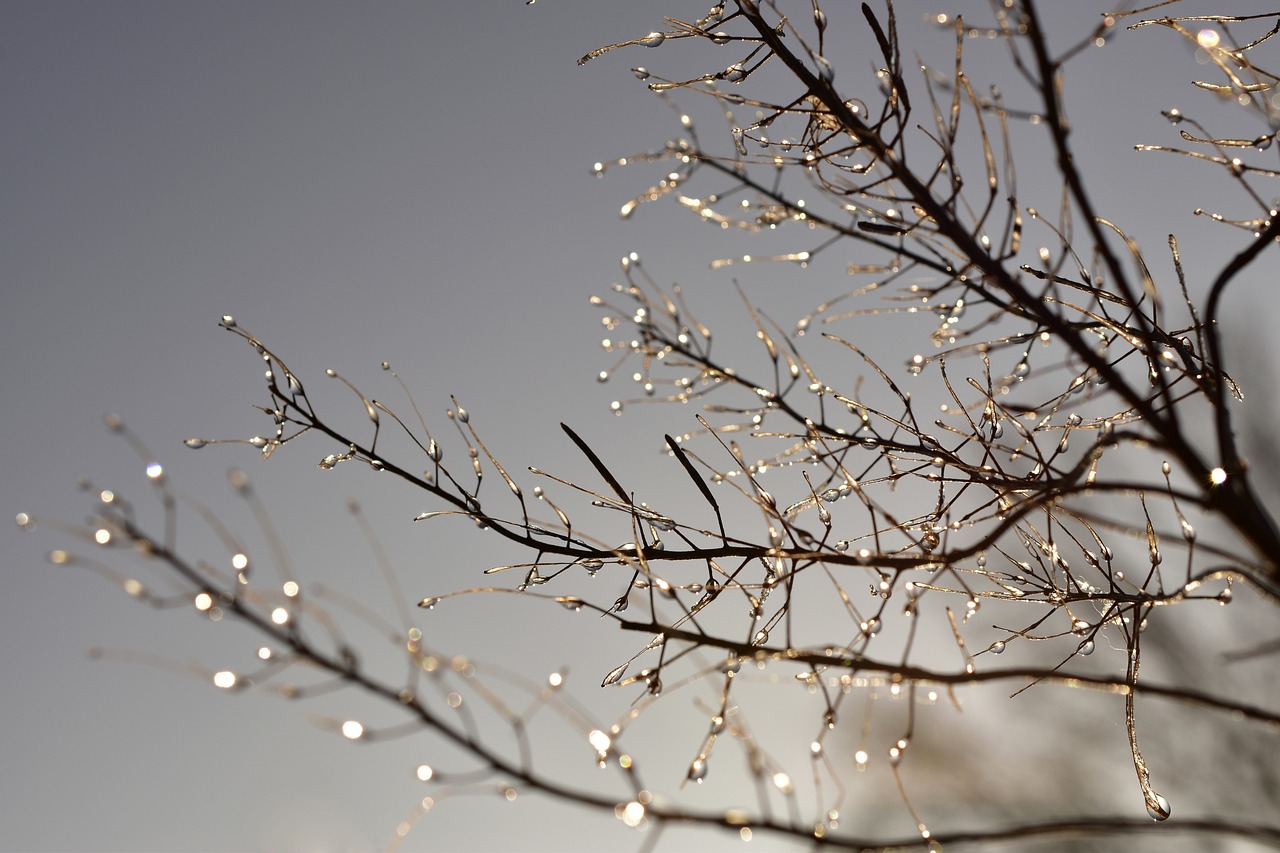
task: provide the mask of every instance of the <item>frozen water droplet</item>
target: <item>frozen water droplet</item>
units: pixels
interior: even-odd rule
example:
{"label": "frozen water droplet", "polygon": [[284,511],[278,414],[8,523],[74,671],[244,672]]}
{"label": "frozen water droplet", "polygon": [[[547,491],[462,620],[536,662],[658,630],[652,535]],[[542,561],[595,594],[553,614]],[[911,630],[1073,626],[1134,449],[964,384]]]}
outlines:
{"label": "frozen water droplet", "polygon": [[820,78],[825,82],[830,83],[834,77],[834,69],[828,60],[823,56],[815,54],[813,58],[818,70]]}
{"label": "frozen water droplet", "polygon": [[222,324],[228,328],[233,328],[237,325],[235,320],[233,316],[228,314],[222,316]]}
{"label": "frozen water droplet", "polygon": [[1167,800],[1162,796],[1152,791],[1148,796],[1146,807],[1149,815],[1156,821],[1163,821],[1169,818],[1171,814],[1171,808]]}
{"label": "frozen water droplet", "polygon": [[654,31],[642,39],[637,40],[637,43],[645,47],[653,48],[659,46],[664,40],[664,35],[660,32]]}
{"label": "frozen water droplet", "polygon": [[617,683],[623,676],[629,664],[625,663],[610,672],[603,680],[601,686],[606,686]]}

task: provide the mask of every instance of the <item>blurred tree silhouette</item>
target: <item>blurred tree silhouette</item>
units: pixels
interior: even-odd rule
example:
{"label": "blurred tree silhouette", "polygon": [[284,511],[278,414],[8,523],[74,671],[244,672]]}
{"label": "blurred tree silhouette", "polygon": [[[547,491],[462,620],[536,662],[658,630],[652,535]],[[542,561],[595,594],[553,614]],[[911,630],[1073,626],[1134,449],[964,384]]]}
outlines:
{"label": "blurred tree silhouette", "polygon": [[[427,611],[451,597],[510,594],[600,616],[571,628],[579,644],[614,628],[637,635],[634,655],[599,676],[621,711],[614,723],[597,722],[556,672],[535,680],[430,646],[386,557],[373,548],[400,606],[391,622],[288,571],[264,584],[243,540],[198,506],[228,555],[193,554],[176,536],[180,499],[164,471],[119,419],[108,423],[137,447],[165,513],[162,530],[149,530],[120,495],[105,490],[84,539],[167,570],[157,588],[88,557],[57,549],[51,559],[99,571],[145,604],[194,606],[203,617],[242,622],[265,639],[254,665],[206,673],[218,689],[260,686],[294,699],[346,686],[400,709],[401,722],[378,726],[356,716],[318,721],[351,741],[422,735],[456,747],[456,766],[418,766],[431,792],[394,835],[397,844],[441,798],[482,789],[510,799],[523,790],[614,815],[654,845],[677,824],[858,850],[1149,841],[1203,845],[1205,837],[1280,846],[1277,688],[1265,677],[1277,651],[1280,533],[1237,443],[1244,394],[1231,376],[1219,320],[1229,288],[1280,234],[1264,181],[1279,174],[1250,162],[1272,145],[1280,117],[1275,75],[1257,64],[1280,26],[1280,15],[1157,17],[1169,5],[1107,16],[1074,43],[1052,47],[1033,1],[994,3],[985,23],[933,16],[956,36],[954,55],[916,60],[899,40],[894,7],[824,10],[816,3],[735,2],[584,55],[645,48],[692,52],[699,71],[683,76],[637,67],[634,73],[676,110],[679,135],[659,148],[594,166],[599,175],[622,165],[655,172],[658,179],[620,208],[624,218],[652,200],[750,242],[751,253],[719,258],[712,267],[745,264],[840,269],[857,283],[814,307],[787,291],[710,307],[657,280],[633,254],[599,306],[612,361],[598,379],[634,381],[636,398],[614,401],[614,412],[656,402],[681,403],[661,446],[674,498],[637,495],[614,470],[625,450],[563,430],[595,474],[576,481],[503,459],[456,399],[435,431],[391,366],[403,404],[374,399],[332,370],[369,419],[362,427],[339,426],[281,357],[228,316],[222,326],[254,347],[266,370],[268,432],[241,442],[268,456],[302,440],[326,442],[319,468],[359,465],[404,481],[437,501],[417,522],[461,518],[521,549],[522,561],[489,567],[495,586],[437,593],[417,603]],[[1170,109],[1178,140],[1138,149],[1217,171],[1242,201],[1205,217],[1223,233],[1217,273],[1202,283],[1185,276],[1174,235],[1159,264],[1095,205],[1073,155],[1064,73],[1069,62],[1128,30],[1158,28],[1196,47],[1214,76],[1194,85],[1235,103],[1241,128],[1216,129]],[[675,691],[696,692],[695,742],[677,771],[645,761],[651,738],[636,730]],[[1004,50],[1008,95],[965,72],[967,51],[990,38]],[[586,744],[608,780],[544,772],[546,749]],[[902,352],[864,347],[867,324],[901,324]],[[1017,174],[1057,174],[1060,196],[1023,199]],[[341,622],[366,623],[392,641],[389,649],[355,646]],[[1131,773],[1123,799],[1105,758],[1121,753]],[[688,785],[712,788],[725,767],[724,801],[709,807]],[[245,478],[232,482],[260,518],[267,516]],[[387,653],[407,675],[370,662]],[[268,550],[285,550],[264,523]]]}

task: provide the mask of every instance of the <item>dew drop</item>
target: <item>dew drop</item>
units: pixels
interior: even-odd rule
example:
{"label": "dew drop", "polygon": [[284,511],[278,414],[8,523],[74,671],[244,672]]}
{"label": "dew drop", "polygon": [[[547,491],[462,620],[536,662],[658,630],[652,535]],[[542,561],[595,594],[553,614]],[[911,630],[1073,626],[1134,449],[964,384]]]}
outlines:
{"label": "dew drop", "polygon": [[989,648],[990,652],[995,655],[1001,655],[1006,649],[1006,643],[1003,641],[995,641]]}
{"label": "dew drop", "polygon": [[654,31],[642,39],[637,40],[637,43],[645,47],[653,48],[659,46],[664,40],[664,35],[660,32]]}
{"label": "dew drop", "polygon": [[192,449],[200,449],[208,445],[208,441],[204,439],[194,438],[184,440],[184,445]]}
{"label": "dew drop", "polygon": [[687,776],[688,780],[699,784],[702,783],[706,776],[708,767],[706,762],[702,757],[695,759],[691,764]]}

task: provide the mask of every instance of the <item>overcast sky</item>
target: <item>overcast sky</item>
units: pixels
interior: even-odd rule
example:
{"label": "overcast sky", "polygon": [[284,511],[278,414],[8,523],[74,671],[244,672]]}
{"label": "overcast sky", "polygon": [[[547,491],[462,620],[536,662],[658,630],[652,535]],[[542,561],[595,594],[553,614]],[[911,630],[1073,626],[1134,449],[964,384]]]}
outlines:
{"label": "overcast sky", "polygon": [[[8,0],[0,5],[0,273],[6,299],[0,349],[4,510],[79,521],[93,509],[77,478],[149,501],[139,458],[101,425],[104,413],[117,411],[162,461],[175,484],[252,530],[226,485],[225,470],[241,466],[256,481],[301,570],[345,577],[381,613],[392,609],[344,502],[350,494],[364,502],[398,564],[407,599],[480,583],[479,571],[500,560],[409,520],[431,505],[405,489],[371,488],[369,472],[316,472],[322,443],[287,448],[265,465],[243,445],[186,451],[185,437],[246,437],[270,428],[250,407],[263,402],[259,361],[216,322],[229,312],[318,387],[329,366],[392,399],[378,363],[390,360],[436,423],[456,393],[509,465],[587,472],[556,426],[564,419],[615,452],[623,469],[645,477],[662,432],[688,429],[688,410],[613,418],[607,404],[624,391],[592,381],[611,358],[599,350],[599,317],[586,300],[618,278],[618,258],[636,249],[653,273],[716,305],[729,291],[729,273],[708,271],[708,260],[730,253],[670,201],[621,222],[618,206],[653,182],[654,171],[591,176],[590,164],[658,146],[679,132],[673,115],[627,69],[678,60],[675,48],[619,51],[580,69],[574,61],[589,49],[663,28],[662,14],[695,19],[706,6],[590,0],[354,4],[333,2],[101,3]],[[49,566],[45,554],[67,543],[51,530],[26,535],[9,523],[2,535],[5,591],[0,598],[0,847],[7,849],[368,849],[382,847],[425,791],[412,769],[433,757],[429,738],[364,748],[307,725],[310,713],[343,713],[336,701],[312,708],[252,693],[228,695],[198,678],[128,662],[87,660],[87,647],[144,651],[218,670],[256,644],[227,638],[234,627],[202,625],[187,607],[153,614],[87,572]],[[1169,229],[1205,232],[1186,191],[1193,167],[1133,155],[1133,142],[1172,141],[1158,110],[1186,101],[1193,59],[1169,34],[1144,31],[1073,64],[1067,89],[1079,145],[1104,209],[1158,247]],[[429,642],[504,662],[539,680],[571,658],[584,667],[576,687],[587,694],[631,643],[611,636],[569,637],[507,605],[440,613]],[[488,795],[445,803],[409,837],[408,849],[563,848],[617,823],[523,800],[507,805]],[[920,23],[923,13],[953,4],[899,3],[906,45],[944,65],[950,36]],[[849,285],[787,269],[799,313]],[[1100,4],[1054,4],[1052,23],[1074,38],[1088,31]],[[841,79],[866,79],[861,28],[854,30]],[[592,702],[616,716],[631,699],[615,692]],[[1036,204],[1057,204],[1051,183]]]}

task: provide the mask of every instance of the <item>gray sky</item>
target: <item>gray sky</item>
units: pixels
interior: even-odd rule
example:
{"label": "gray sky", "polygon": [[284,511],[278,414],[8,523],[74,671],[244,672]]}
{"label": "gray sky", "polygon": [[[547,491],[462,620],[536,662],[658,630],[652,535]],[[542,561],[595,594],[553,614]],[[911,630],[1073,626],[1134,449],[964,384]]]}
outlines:
{"label": "gray sky", "polygon": [[[315,388],[331,366],[370,392],[398,400],[377,365],[390,360],[437,424],[454,392],[513,470],[529,465],[589,477],[556,426],[563,419],[616,453],[618,467],[644,483],[662,431],[686,430],[691,411],[655,411],[613,419],[607,402],[625,392],[591,380],[611,359],[599,350],[599,319],[586,297],[609,287],[623,253],[640,250],[653,273],[719,305],[731,278],[706,266],[730,245],[667,202],[620,222],[618,205],[653,182],[654,170],[590,176],[591,163],[659,146],[679,131],[673,116],[627,69],[684,62],[674,48],[620,51],[579,69],[574,60],[588,49],[662,28],[661,14],[696,18],[704,7],[594,0],[462,3],[40,2],[0,4],[0,271],[7,307],[0,345],[5,510],[79,521],[93,504],[75,488],[80,476],[151,506],[138,459],[100,424],[104,412],[119,412],[165,465],[175,483],[248,531],[253,526],[226,486],[225,470],[241,466],[259,485],[303,577],[330,576],[385,614],[392,605],[343,506],[348,494],[363,501],[396,561],[409,599],[480,583],[480,570],[503,560],[470,535],[409,524],[430,502],[353,470],[321,474],[313,464],[332,449],[317,442],[287,448],[265,465],[242,445],[186,452],[184,437],[248,437],[269,427],[249,406],[263,402],[259,365],[247,348],[215,325],[228,312],[280,354]],[[187,607],[153,614],[86,572],[49,566],[46,552],[66,544],[54,531],[21,535],[10,522],[2,534],[6,591],[0,602],[4,723],[0,731],[0,849],[365,849],[381,847],[426,790],[411,774],[418,763],[435,760],[429,738],[362,747],[306,725],[309,713],[343,714],[340,696],[294,706],[257,693],[226,695],[202,680],[125,662],[86,660],[86,647],[146,651],[219,670],[257,645],[229,625],[201,625]],[[1188,245],[1213,246],[1185,193],[1192,167],[1133,155],[1133,142],[1172,141],[1158,110],[1185,101],[1191,62],[1170,35],[1144,31],[1122,55],[1108,46],[1072,66],[1068,91],[1082,157],[1092,167],[1102,205],[1157,247],[1168,229],[1196,230]],[[599,630],[587,640],[507,602],[433,613],[428,642],[508,664],[538,679],[572,659],[585,696],[632,643]],[[504,805],[489,795],[442,803],[408,839],[409,849],[560,848],[589,836],[634,845],[611,818],[585,819],[529,797]],[[950,37],[920,24],[922,12],[951,4],[900,3],[904,35],[941,62]],[[790,270],[802,311],[849,285]],[[1083,35],[1097,4],[1055,4],[1056,24]],[[616,692],[589,701],[614,716],[629,699]],[[769,275],[735,271],[746,283],[770,287]],[[863,73],[862,58],[849,58],[848,79]],[[1038,205],[1053,207],[1056,189],[1047,186]],[[333,394],[330,411],[355,402]],[[205,536],[185,517],[183,535]]]}

